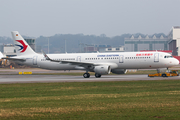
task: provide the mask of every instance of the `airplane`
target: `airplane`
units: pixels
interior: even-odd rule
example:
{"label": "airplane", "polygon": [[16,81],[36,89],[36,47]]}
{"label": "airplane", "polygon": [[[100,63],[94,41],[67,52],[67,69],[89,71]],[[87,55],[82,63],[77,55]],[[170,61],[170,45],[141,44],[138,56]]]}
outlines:
{"label": "airplane", "polygon": [[90,76],[91,75],[87,72],[95,72],[95,77],[100,79],[101,75],[111,74],[109,73],[111,72],[117,74],[125,74],[127,71],[127,69],[153,69],[168,68],[179,64],[179,61],[175,58],[172,57],[169,53],[159,52],[120,52],[102,53],[96,52],[98,53],[81,53],[51,54],[47,54],[42,51],[44,53],[40,54],[33,51],[33,50],[27,43],[19,33],[18,31],[11,31],[14,42],[17,56],[12,57],[8,58],[3,57],[2,59],[6,59],[11,60],[18,63],[27,65],[44,69],[57,70],[82,70],[86,71],[83,75],[84,78],[89,78]]}

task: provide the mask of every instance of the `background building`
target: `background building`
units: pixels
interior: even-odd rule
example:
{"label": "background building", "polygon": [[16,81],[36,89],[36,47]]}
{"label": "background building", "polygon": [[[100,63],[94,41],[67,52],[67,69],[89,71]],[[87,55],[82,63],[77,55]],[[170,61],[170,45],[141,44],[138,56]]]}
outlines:
{"label": "background building", "polygon": [[87,45],[84,47],[84,51],[83,52],[87,53],[98,52],[96,51],[101,52],[124,52],[124,46],[116,47],[112,47],[109,45]]}
{"label": "background building", "polygon": [[162,36],[164,35],[159,36],[153,35],[154,36],[150,36],[146,35],[145,37],[142,37],[140,34],[138,37],[134,37],[134,36],[133,34],[130,38],[126,38],[124,39],[125,51],[130,52],[134,51],[149,50],[166,50],[170,49],[168,47],[168,42],[169,40],[167,36]]}
{"label": "background building", "polygon": [[124,46],[119,46],[121,47],[109,47],[103,48],[99,48],[99,52],[124,52]]}
{"label": "background building", "polygon": [[169,46],[169,50],[172,50],[172,55],[176,56],[180,56],[180,26],[176,26],[172,27],[172,28],[168,36],[169,40],[168,42]]}
{"label": "background building", "polygon": [[162,36],[164,35],[158,36],[154,35],[150,37],[150,36],[146,35],[148,36],[142,37],[140,34],[138,37],[134,37],[134,35],[133,34],[130,38],[126,38],[124,39],[125,51],[134,51],[151,50],[171,50],[173,56],[180,56],[180,26],[173,26],[168,35],[169,36]]}
{"label": "background building", "polygon": [[35,39],[24,39],[30,46],[35,52],[35,47],[36,49],[35,44]]}
{"label": "background building", "polygon": [[7,56],[9,57],[16,56],[16,53],[14,45],[10,44],[6,44],[8,45],[3,45],[3,52],[2,53]]}

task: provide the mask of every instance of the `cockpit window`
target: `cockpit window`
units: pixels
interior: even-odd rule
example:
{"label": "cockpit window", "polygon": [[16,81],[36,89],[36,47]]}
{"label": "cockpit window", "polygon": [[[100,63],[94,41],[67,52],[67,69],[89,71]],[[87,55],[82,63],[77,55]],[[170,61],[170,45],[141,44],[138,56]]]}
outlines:
{"label": "cockpit window", "polygon": [[164,58],[174,58],[171,56],[164,56]]}

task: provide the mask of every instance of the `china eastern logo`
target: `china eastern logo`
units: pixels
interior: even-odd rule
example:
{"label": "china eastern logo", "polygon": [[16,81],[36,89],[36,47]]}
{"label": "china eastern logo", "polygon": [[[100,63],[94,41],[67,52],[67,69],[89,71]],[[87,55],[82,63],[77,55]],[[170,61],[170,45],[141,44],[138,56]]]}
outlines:
{"label": "china eastern logo", "polygon": [[15,45],[20,47],[19,51],[22,53],[23,51],[24,53],[28,46],[29,45],[25,45],[24,41],[23,43],[23,40],[15,40],[20,43],[22,44],[20,45],[15,44]]}

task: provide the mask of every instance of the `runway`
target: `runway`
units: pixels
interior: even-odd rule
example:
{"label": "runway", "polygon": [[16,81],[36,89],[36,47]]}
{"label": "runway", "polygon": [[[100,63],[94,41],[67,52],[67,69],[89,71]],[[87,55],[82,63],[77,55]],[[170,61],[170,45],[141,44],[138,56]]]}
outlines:
{"label": "runway", "polygon": [[84,78],[81,76],[76,76],[58,75],[0,75],[0,84],[20,83],[40,83],[57,82],[85,82],[108,81],[131,81],[148,80],[180,80],[180,76],[170,77],[154,77],[152,78],[146,76],[148,75],[104,75],[100,78],[96,78],[93,76],[92,76],[89,78]]}
{"label": "runway", "polygon": [[129,81],[148,80],[176,80],[180,80],[180,76],[170,77],[153,77],[151,78],[146,75],[129,75],[125,74],[119,75],[102,75],[102,77],[100,78],[95,78],[94,74],[93,76],[92,74],[90,78],[85,78],[82,76],[63,75],[18,75],[18,72],[24,72],[31,71],[34,73],[66,73],[81,72],[83,76],[83,71],[76,71],[78,70],[72,71],[61,71],[47,70],[36,68],[32,68],[28,69],[0,69],[0,84],[20,83],[40,83],[59,82],[90,82],[109,81]]}

